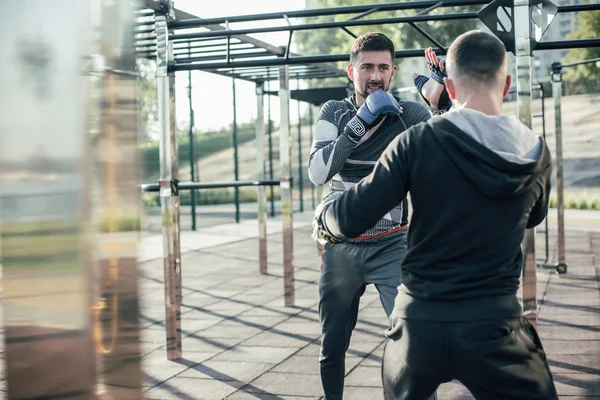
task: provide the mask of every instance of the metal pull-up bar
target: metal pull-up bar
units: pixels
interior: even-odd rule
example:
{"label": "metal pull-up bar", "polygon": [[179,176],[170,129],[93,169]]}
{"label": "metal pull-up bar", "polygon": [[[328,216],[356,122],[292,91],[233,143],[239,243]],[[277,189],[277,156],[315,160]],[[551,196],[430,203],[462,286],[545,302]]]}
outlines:
{"label": "metal pull-up bar", "polygon": [[290,18],[300,18],[324,16],[359,13],[371,13],[374,9],[378,12],[383,11],[411,10],[428,8],[434,6],[448,7],[461,6],[481,5],[489,3],[489,0],[450,0],[446,1],[434,0],[429,1],[421,1],[399,2],[388,3],[373,5],[363,5],[336,7],[269,13],[202,19],[200,18],[196,19],[178,20],[171,22],[170,27],[174,29],[178,29],[195,28],[209,25],[229,23],[252,22],[267,20]]}
{"label": "metal pull-up bar", "polygon": [[[201,182],[179,182],[176,186],[179,191],[184,190],[212,189],[221,188],[235,188],[251,186],[278,186],[281,182],[278,180],[243,180],[245,181]],[[151,184],[143,184],[141,187],[142,191],[147,192],[160,192],[160,186],[157,182]]]}

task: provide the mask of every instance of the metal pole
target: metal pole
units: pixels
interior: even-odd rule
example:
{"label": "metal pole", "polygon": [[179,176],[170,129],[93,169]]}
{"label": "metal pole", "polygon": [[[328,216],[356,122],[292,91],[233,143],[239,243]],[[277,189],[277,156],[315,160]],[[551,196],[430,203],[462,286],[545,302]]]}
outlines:
{"label": "metal pole", "polygon": [[[189,117],[190,123],[188,135],[189,143],[189,161],[190,167],[191,181],[194,182],[195,180],[195,151],[194,146],[195,146],[193,134],[194,120],[194,113],[192,99],[192,74],[190,70],[188,73],[188,86],[189,108]],[[192,230],[196,232],[196,191],[192,189],[191,194],[191,204],[192,226]]]}
{"label": "metal pole", "polygon": [[280,109],[281,116],[280,123],[280,164],[281,172],[280,179],[281,205],[283,236],[283,257],[285,306],[294,306],[294,272],[292,263],[293,257],[293,214],[290,143],[291,141],[289,104],[290,100],[289,81],[289,66],[284,66],[280,68],[279,77],[279,87]]}
{"label": "metal pole", "polygon": [[[139,191],[135,189],[138,179],[138,111],[134,108],[123,108],[120,104],[135,104],[138,91],[135,60],[126,52],[115,51],[122,46],[124,38],[132,38],[134,29],[132,15],[135,8],[132,2],[113,3],[105,0],[99,14],[103,20],[102,37],[97,43],[99,52],[103,53],[104,72],[101,102],[93,105],[101,111],[102,121],[98,136],[94,138],[94,149],[99,155],[94,159],[96,176],[91,185],[97,189],[92,202],[96,215],[108,216],[108,232],[101,235],[103,239],[96,248],[95,254],[97,270],[98,300],[93,308],[94,315],[96,351],[99,355],[97,364],[101,373],[94,398],[131,399],[142,399],[141,382],[143,378],[140,359],[138,311],[139,307],[137,248],[139,233],[136,228],[122,232],[118,224],[120,215],[139,218]],[[61,101],[60,106],[63,110],[65,106]]]}
{"label": "metal pole", "polygon": [[[239,180],[238,146],[237,118],[236,95],[236,90],[235,79],[232,79],[232,86],[233,108],[233,114],[232,135],[234,155],[234,179],[235,181]],[[240,215],[239,192],[239,188],[235,186],[234,190],[235,212],[235,217],[236,223],[240,223]]]}
{"label": "metal pole", "polygon": [[560,63],[553,63],[552,68],[552,78],[555,120],[556,159],[556,178],[558,229],[557,245],[558,249],[558,260],[557,271],[562,274],[567,273],[564,221],[564,203],[563,158],[562,127],[561,101],[562,93],[562,68]]}
{"label": "metal pole", "polygon": [[[546,131],[545,108],[545,92],[542,83],[539,83],[539,87],[541,95],[541,103],[542,125],[542,135],[545,142],[546,139]],[[547,216],[545,219],[545,259],[544,263],[547,263],[549,260],[549,225]]]}
{"label": "metal pole", "polygon": [[[93,343],[92,308],[95,267],[90,250],[95,238],[91,233],[90,186],[92,168],[87,165],[92,150],[86,136],[86,109],[89,93],[81,87],[82,56],[92,54],[91,38],[93,30],[88,19],[91,14],[89,3],[73,0],[56,3],[26,0],[3,3],[3,15],[10,15],[0,26],[0,41],[5,52],[2,71],[4,85],[0,93],[2,128],[0,135],[0,163],[4,173],[0,174],[0,241],[3,269],[3,359],[6,399],[61,398],[94,398],[97,369]],[[13,167],[15,171],[30,171],[27,180],[13,180],[10,171]],[[60,35],[56,23],[41,23],[49,14],[61,22]],[[24,118],[23,109],[29,110],[31,114]]]}
{"label": "metal pole", "polygon": [[[271,107],[270,82],[271,81],[267,81],[267,87],[268,95],[267,93],[268,121],[268,128],[269,166],[269,179],[274,179],[273,166],[273,153],[272,132]],[[274,189],[272,185],[270,188],[270,211],[271,217],[275,217],[274,193]]]}
{"label": "metal pole", "polygon": [[157,51],[157,71],[158,113],[160,125],[160,177],[159,181],[163,229],[166,322],[167,356],[169,360],[182,357],[181,326],[180,314],[182,294],[181,289],[181,273],[180,230],[179,224],[180,216],[180,203],[177,183],[179,177],[178,168],[176,124],[175,113],[175,74],[167,71],[168,64],[172,61],[172,43],[168,39],[167,16],[156,16]]}
{"label": "metal pole", "polygon": [[[257,174],[256,179],[260,181],[265,179],[265,153],[264,138],[265,134],[264,125],[264,92],[263,83],[261,82],[256,84],[257,105],[256,134],[257,160]],[[267,229],[266,192],[264,186],[257,186],[257,208],[259,247],[259,270],[261,274],[267,274]]]}
{"label": "metal pole", "polygon": [[[312,145],[313,139],[314,141],[313,124],[313,105],[309,103],[308,112],[310,136],[310,142]],[[315,202],[315,185],[311,183],[311,204],[313,211],[316,207]]]}
{"label": "metal pole", "polygon": [[[516,53],[517,91],[518,119],[528,127],[532,128],[531,85],[531,50],[530,46],[531,28],[531,21],[529,7],[529,0],[514,0],[515,43]],[[524,316],[529,319],[532,324],[536,325],[536,268],[535,245],[535,229],[528,229],[525,233],[523,244],[524,256],[524,264],[522,274],[523,296],[523,308]]]}
{"label": "metal pole", "polygon": [[[302,146],[301,123],[301,117],[300,100],[297,101],[298,109],[298,136],[297,141],[298,139],[298,180],[299,194],[300,208],[300,212],[304,211],[303,181],[303,167]],[[297,86],[298,90],[300,89],[298,80]]]}

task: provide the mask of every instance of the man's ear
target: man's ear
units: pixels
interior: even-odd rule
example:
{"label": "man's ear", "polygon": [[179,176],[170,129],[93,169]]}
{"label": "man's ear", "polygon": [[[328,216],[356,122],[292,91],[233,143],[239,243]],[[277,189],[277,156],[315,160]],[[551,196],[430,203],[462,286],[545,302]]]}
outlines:
{"label": "man's ear", "polygon": [[352,63],[349,63],[347,66],[347,72],[348,78],[352,81],[354,81],[353,76],[353,67]]}
{"label": "man's ear", "polygon": [[508,95],[509,91],[511,87],[512,79],[510,74],[509,73],[506,77],[504,86],[503,91],[503,98],[506,98]]}
{"label": "man's ear", "polygon": [[397,67],[398,66],[394,65],[392,67],[392,72],[390,82],[394,79],[397,69]]}
{"label": "man's ear", "polygon": [[453,80],[447,77],[444,77],[443,80],[450,99],[454,101],[456,98],[456,91],[455,84]]}

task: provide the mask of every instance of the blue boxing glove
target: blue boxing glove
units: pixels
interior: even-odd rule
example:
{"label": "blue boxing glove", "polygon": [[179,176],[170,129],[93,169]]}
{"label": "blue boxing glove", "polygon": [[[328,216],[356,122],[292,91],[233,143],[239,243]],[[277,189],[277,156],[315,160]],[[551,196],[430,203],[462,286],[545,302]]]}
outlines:
{"label": "blue boxing glove", "polygon": [[365,102],[358,110],[357,115],[348,122],[343,132],[351,138],[355,143],[358,143],[367,130],[378,124],[385,115],[393,115],[397,116],[399,113],[399,105],[395,98],[389,92],[382,90],[378,90],[373,92],[366,98]]}

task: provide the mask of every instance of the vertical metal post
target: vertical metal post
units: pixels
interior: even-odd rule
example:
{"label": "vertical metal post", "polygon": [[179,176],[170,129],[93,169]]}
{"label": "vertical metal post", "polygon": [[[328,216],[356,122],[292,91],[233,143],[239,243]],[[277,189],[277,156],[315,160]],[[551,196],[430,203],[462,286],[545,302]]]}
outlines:
{"label": "vertical metal post", "polygon": [[[192,182],[196,181],[195,180],[195,146],[193,132],[193,128],[195,124],[194,115],[193,105],[192,100],[192,72],[191,69],[188,73],[188,86],[189,108],[189,117],[190,123],[188,135],[189,145],[189,151],[190,177]],[[191,204],[192,226],[192,230],[196,232],[196,190],[191,190]]]}
{"label": "vertical metal post", "polygon": [[290,105],[289,76],[289,66],[281,66],[279,72],[279,87],[280,109],[281,116],[280,123],[280,181],[281,203],[283,238],[283,258],[284,280],[284,288],[285,306],[294,306],[294,273],[292,261],[293,261],[293,211],[290,144],[291,140],[290,123]]}
{"label": "vertical metal post", "polygon": [[[531,100],[532,96],[531,79],[531,50],[530,46],[531,24],[529,0],[514,0],[514,21],[516,57],[518,118],[526,127],[532,128],[532,113]],[[524,264],[522,274],[523,296],[523,315],[535,325],[536,321],[536,268],[535,245],[535,229],[526,230],[523,244],[524,256]]]}
{"label": "vertical metal post", "polygon": [[[271,104],[270,83],[270,79],[267,82],[267,92],[268,90],[267,99],[267,104],[268,112],[267,110],[268,125],[268,129],[269,167],[269,179],[274,180],[273,159],[273,154],[272,131],[273,127],[271,117]],[[274,194],[274,187],[270,185],[270,213],[271,217],[275,217]]]}
{"label": "vertical metal post", "polygon": [[[298,180],[300,208],[300,212],[304,211],[303,185],[303,170],[302,147],[301,122],[301,117],[300,100],[297,101],[298,109],[298,136],[297,140],[298,142]],[[297,89],[299,90],[299,83],[298,81]]]}
{"label": "vertical metal post", "polygon": [[552,68],[552,84],[554,104],[555,122],[556,158],[556,180],[558,228],[557,236],[558,258],[557,272],[563,274],[567,272],[565,239],[564,220],[564,191],[563,168],[563,154],[562,131],[562,113],[561,108],[562,86],[562,66],[558,63],[553,63]]}
{"label": "vertical metal post", "polygon": [[[8,399],[92,398],[141,399],[141,379],[138,321],[137,264],[137,231],[135,224],[127,230],[119,224],[121,216],[135,222],[139,217],[139,193],[135,188],[137,181],[137,109],[120,109],[117,104],[134,104],[137,88],[134,60],[127,51],[117,51],[133,41],[133,2],[85,1],[74,0],[53,3],[24,0],[4,5],[4,10],[12,16],[0,26],[0,47],[6,50],[7,59],[0,78],[0,151],[0,250],[3,265],[4,373]],[[32,111],[26,119],[21,116],[24,109]],[[94,304],[95,294],[102,297]]]}
{"label": "vertical metal post", "polygon": [[[257,174],[256,179],[260,181],[265,179],[265,147],[264,138],[265,134],[264,125],[264,92],[263,83],[261,82],[256,84],[257,105],[256,132],[257,162]],[[267,216],[266,193],[265,186],[257,186],[257,207],[259,250],[259,270],[261,274],[267,274]]]}
{"label": "vertical metal post", "polygon": [[[541,107],[542,129],[542,135],[545,142],[546,139],[546,130],[545,107],[545,93],[544,88],[542,83],[539,83],[539,87],[541,98]],[[545,218],[545,230],[544,234],[545,238],[545,259],[544,263],[548,263],[549,259],[549,227],[548,218]]]}
{"label": "vertical metal post", "polygon": [[[309,126],[310,136],[310,140],[311,146],[314,139],[313,126],[313,105],[309,104],[308,110]],[[315,185],[311,183],[311,204],[313,211],[316,207],[315,202]]]}
{"label": "vertical metal post", "polygon": [[94,106],[100,113],[98,129],[89,130],[92,136],[98,132],[94,139],[96,155],[95,177],[90,186],[97,189],[91,203],[96,218],[107,224],[99,232],[102,238],[95,252],[98,279],[96,287],[98,300],[93,308],[94,316],[96,350],[99,355],[97,364],[100,373],[96,391],[97,398],[130,399],[141,399],[141,383],[143,379],[140,363],[138,316],[139,304],[137,282],[137,244],[139,237],[139,228],[119,226],[119,218],[139,218],[139,192],[135,189],[138,182],[137,109],[122,108],[119,104],[134,104],[137,99],[137,75],[135,71],[135,61],[128,53],[116,50],[124,47],[134,36],[133,13],[135,9],[133,2],[113,2],[103,0],[102,10],[93,12],[101,15],[103,28],[97,51],[102,52],[103,68],[101,94]]}
{"label": "vertical metal post", "polygon": [[[232,138],[233,142],[234,158],[234,180],[237,181],[239,180],[239,173],[238,150],[238,143],[237,120],[237,113],[236,94],[236,90],[235,79],[232,79],[232,86],[233,108]],[[235,212],[235,217],[236,223],[240,223],[240,213],[239,192],[239,188],[235,186],[234,190]]]}
{"label": "vertical metal post", "polygon": [[158,112],[160,128],[160,177],[159,181],[163,229],[163,238],[165,285],[166,331],[167,343],[167,356],[169,360],[182,357],[181,326],[180,314],[182,297],[181,290],[181,265],[180,242],[180,203],[178,189],[178,156],[175,111],[175,74],[168,71],[168,66],[173,60],[173,45],[168,39],[167,16],[157,16],[156,19]]}

